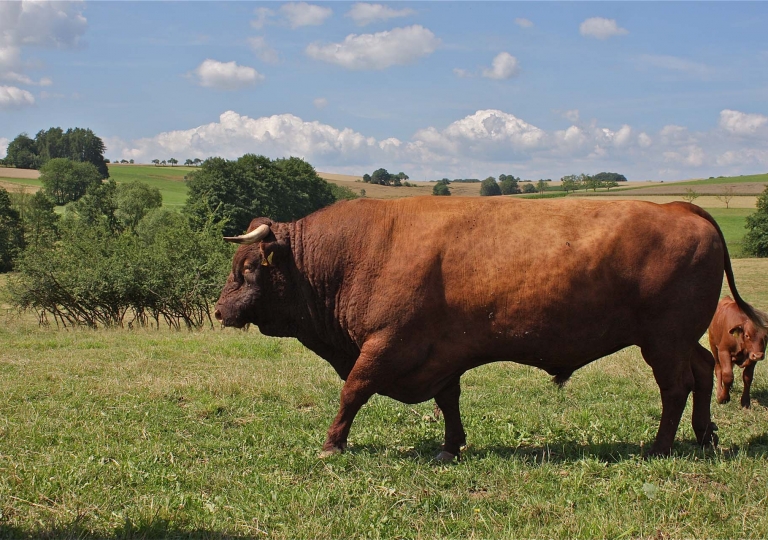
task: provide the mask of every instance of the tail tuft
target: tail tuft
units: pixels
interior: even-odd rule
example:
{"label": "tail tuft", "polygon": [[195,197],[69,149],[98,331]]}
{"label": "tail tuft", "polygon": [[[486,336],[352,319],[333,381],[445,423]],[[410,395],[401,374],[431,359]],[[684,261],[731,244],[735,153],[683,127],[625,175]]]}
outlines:
{"label": "tail tuft", "polygon": [[556,374],[552,377],[551,381],[559,387],[563,388],[566,383],[570,378],[574,371],[565,371]]}

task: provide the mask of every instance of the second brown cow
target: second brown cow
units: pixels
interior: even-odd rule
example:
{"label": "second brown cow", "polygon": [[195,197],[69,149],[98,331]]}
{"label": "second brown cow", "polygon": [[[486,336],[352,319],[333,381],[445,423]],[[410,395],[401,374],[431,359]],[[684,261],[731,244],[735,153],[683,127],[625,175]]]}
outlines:
{"label": "second brown cow", "polygon": [[757,327],[738,306],[734,300],[729,297],[725,297],[719,302],[717,310],[708,330],[710,348],[715,359],[716,393],[718,403],[727,403],[730,399],[730,393],[734,378],[733,371],[733,364],[737,365],[743,369],[743,391],[741,399],[741,407],[750,408],[750,390],[756,362],[764,358],[766,347],[766,331]]}

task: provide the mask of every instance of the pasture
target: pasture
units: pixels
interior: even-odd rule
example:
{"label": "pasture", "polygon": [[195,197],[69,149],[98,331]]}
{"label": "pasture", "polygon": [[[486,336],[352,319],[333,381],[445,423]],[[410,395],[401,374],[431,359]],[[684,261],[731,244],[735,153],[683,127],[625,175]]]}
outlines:
{"label": "pasture", "polygon": [[[348,453],[320,461],[317,457],[328,425],[337,410],[341,382],[331,367],[291,339],[266,338],[254,330],[211,329],[197,332],[133,329],[63,331],[38,326],[30,313],[20,316],[3,306],[0,322],[0,538],[436,538],[682,538],[768,538],[768,372],[757,366],[751,410],[741,410],[737,403],[713,406],[714,421],[719,425],[720,447],[701,450],[695,445],[687,408],[671,459],[643,459],[658,426],[661,401],[649,370],[634,347],[619,352],[578,371],[564,389],[557,389],[541,371],[507,362],[486,366],[465,374],[461,401],[469,445],[460,462],[444,466],[431,461],[442,439],[443,419],[437,419],[431,402],[413,406],[377,396],[362,409],[353,426]],[[767,259],[743,259],[734,263],[740,293],[759,308],[768,309]]]}

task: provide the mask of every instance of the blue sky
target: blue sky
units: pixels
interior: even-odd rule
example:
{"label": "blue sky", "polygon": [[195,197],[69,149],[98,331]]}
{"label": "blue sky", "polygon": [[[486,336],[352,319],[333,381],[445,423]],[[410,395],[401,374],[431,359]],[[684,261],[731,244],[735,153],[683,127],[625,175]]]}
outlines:
{"label": "blue sky", "polygon": [[632,180],[673,179],[768,172],[768,14],[768,3],[630,2],[287,2],[5,2],[0,2],[0,158],[13,137],[53,127],[89,127],[106,141],[108,159],[184,159],[219,155],[233,159],[249,151],[275,157],[302,156],[321,171],[363,175],[381,166],[417,180],[511,174],[528,179],[555,178],[574,173],[621,172]]}

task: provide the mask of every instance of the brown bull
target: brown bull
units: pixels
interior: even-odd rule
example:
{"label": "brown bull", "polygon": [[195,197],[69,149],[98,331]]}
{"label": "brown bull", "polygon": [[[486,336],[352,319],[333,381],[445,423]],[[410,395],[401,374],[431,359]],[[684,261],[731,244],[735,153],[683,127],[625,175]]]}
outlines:
{"label": "brown bull", "polygon": [[710,411],[714,364],[712,355],[698,343],[716,310],[724,269],[734,298],[759,326],[765,324],[738,295],[722,233],[708,213],[687,203],[607,202],[578,200],[534,201],[505,199],[425,197],[387,201],[361,199],[336,204],[292,223],[274,223],[264,217],[253,220],[246,235],[226,239],[242,244],[233,259],[232,271],[217,303],[215,316],[225,325],[240,327],[253,322],[266,335],[295,337],[333,366],[344,382],[339,411],[328,432],[322,454],[343,451],[355,415],[375,392],[411,404],[434,398],[445,416],[445,442],[439,459],[452,459],[466,442],[459,411],[460,377],[469,369],[491,362],[509,360],[542,368],[562,383],[578,368],[630,345],[638,345],[660,388],[663,413],[652,453],[669,454],[689,394],[694,391],[692,425],[700,445],[716,442]]}
{"label": "brown bull", "polygon": [[719,303],[716,312],[708,330],[708,336],[711,350],[715,360],[716,388],[717,403],[727,403],[730,399],[730,393],[734,378],[733,371],[733,364],[737,365],[743,369],[743,391],[741,399],[741,407],[750,408],[750,390],[756,363],[764,357],[766,346],[766,330],[755,325],[731,298],[725,297]]}

